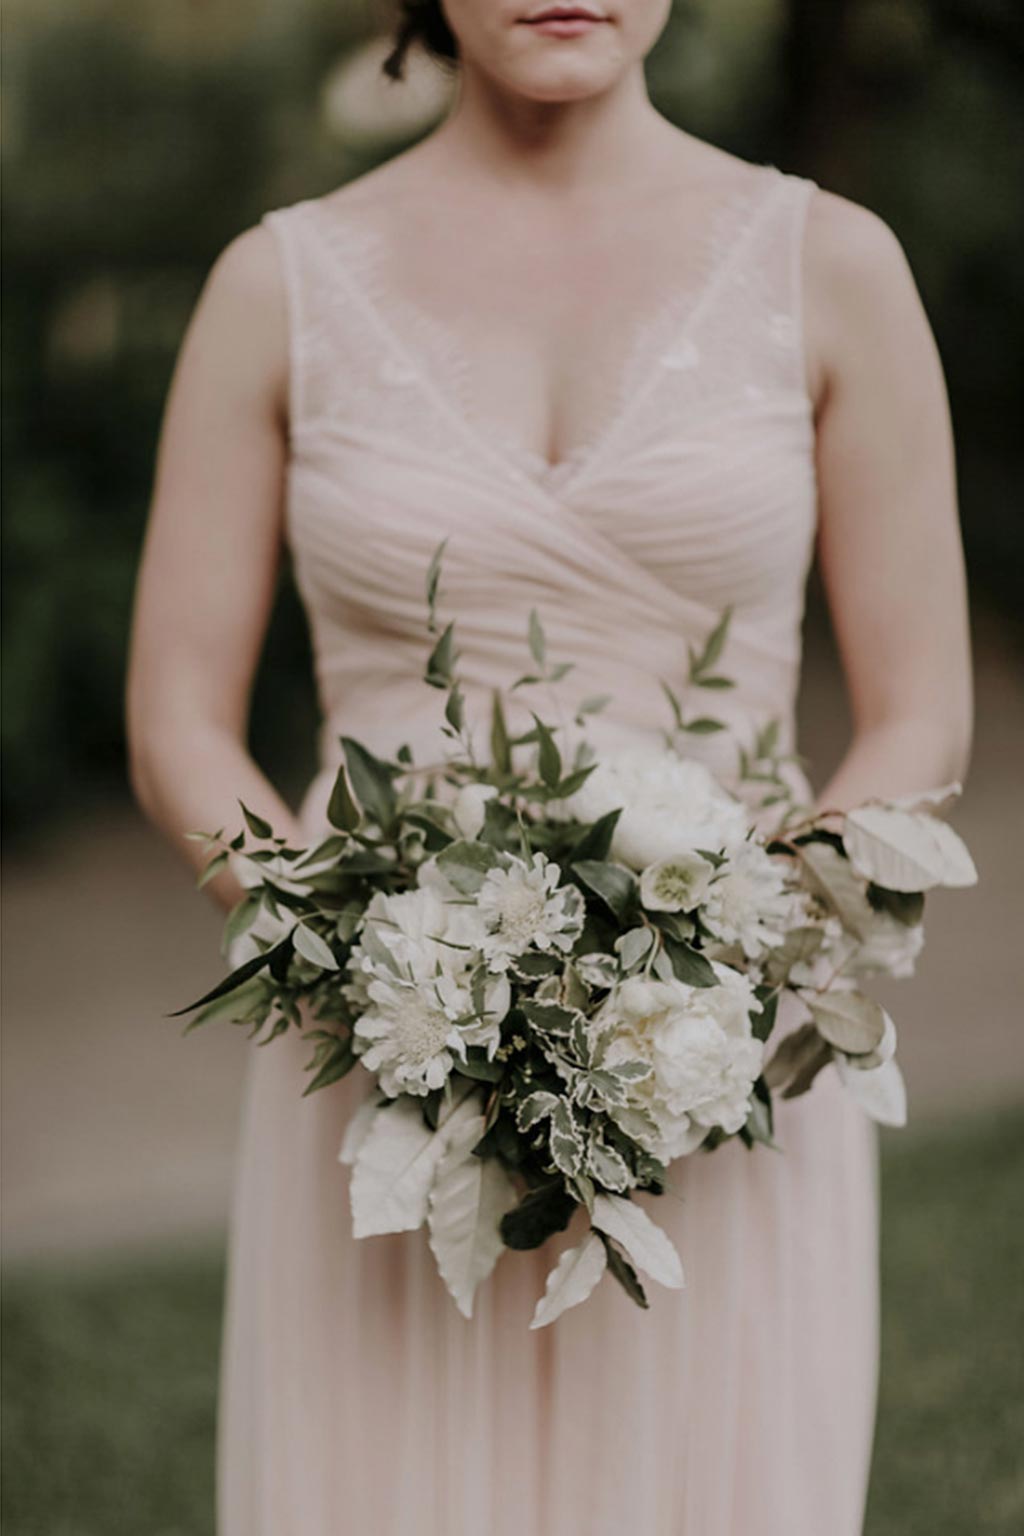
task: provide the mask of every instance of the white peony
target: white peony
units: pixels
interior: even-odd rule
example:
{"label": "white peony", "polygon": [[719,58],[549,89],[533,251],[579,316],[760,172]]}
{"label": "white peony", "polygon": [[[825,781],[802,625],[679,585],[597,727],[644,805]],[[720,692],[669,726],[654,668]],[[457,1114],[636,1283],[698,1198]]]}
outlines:
{"label": "white peony", "polygon": [[715,874],[708,889],[701,912],[701,920],[713,937],[723,943],[739,945],[748,960],[757,960],[766,949],[782,943],[789,928],[795,925],[798,914],[791,895],[786,889],[787,868],[780,859],[772,858],[757,841],[746,841],[737,848]]}
{"label": "white peony", "polygon": [[611,845],[611,857],[638,871],[664,859],[698,850],[727,851],[741,843],[748,832],[748,814],[742,803],[722,788],[705,766],[658,745],[637,745],[618,750],[602,758],[579,790],[556,806],[582,822],[591,823],[615,808],[622,807]]}
{"label": "white peony", "polygon": [[485,929],[481,946],[490,970],[503,971],[512,959],[532,947],[544,951],[569,952],[582,931],[585,915],[585,905],[581,892],[574,886],[560,885],[560,871],[557,864],[536,851],[530,864],[510,854],[504,866],[493,869],[486,876],[477,895],[477,911]]}
{"label": "white peony", "polygon": [[488,978],[484,991],[484,1020],[475,1019],[470,976],[480,957],[484,930],[474,906],[445,901],[439,890],[429,885],[397,894],[375,893],[368,905],[350,960],[351,981],[343,988],[348,999],[363,1010],[354,1027],[356,1046],[366,1069],[378,1073],[382,1090],[392,1097],[402,1093],[424,1094],[442,1085],[458,1059],[465,1060],[469,1045],[482,1045],[491,1057],[500,1042],[500,1024],[510,1006],[510,989],[504,976]]}
{"label": "white peony", "polygon": [[637,1059],[651,1064],[653,1073],[630,1086],[630,1107],[644,1112],[656,1127],[655,1133],[641,1144],[664,1163],[695,1149],[713,1126],[735,1134],[748,1119],[753,1084],[762,1069],[764,1046],[753,1036],[749,1013],[762,1009],[746,976],[723,964],[713,961],[718,985],[699,989],[678,981],[626,979],[607,998],[593,1018],[595,1030],[613,1021],[619,1028],[604,1055],[607,1065]]}

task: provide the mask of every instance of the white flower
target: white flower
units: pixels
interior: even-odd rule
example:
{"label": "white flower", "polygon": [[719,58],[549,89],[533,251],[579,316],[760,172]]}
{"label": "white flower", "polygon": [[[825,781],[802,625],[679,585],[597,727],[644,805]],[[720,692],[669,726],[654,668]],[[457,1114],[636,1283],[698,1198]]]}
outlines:
{"label": "white flower", "polygon": [[666,858],[703,849],[718,852],[736,847],[748,833],[748,814],[741,802],[724,790],[703,764],[683,758],[670,749],[654,745],[626,747],[601,758],[579,790],[565,801],[552,803],[553,814],[566,813],[587,824],[616,808],[622,808],[611,843],[611,856],[637,871]]}
{"label": "white flower", "polygon": [[497,789],[494,785],[472,782],[459,787],[452,803],[452,815],[461,837],[472,840],[477,838],[484,825],[486,802],[498,793]]}
{"label": "white flower", "polygon": [[701,911],[701,920],[714,938],[725,944],[738,944],[749,961],[759,958],[765,949],[783,942],[788,928],[795,925],[796,911],[791,895],[786,889],[787,866],[766,852],[761,844],[747,840],[731,854],[726,864],[717,871],[711,883]]}
{"label": "white flower", "polygon": [[484,1020],[474,1018],[471,973],[479,962],[484,929],[474,905],[446,901],[438,888],[431,884],[393,895],[377,891],[368,904],[350,960],[350,981],[342,989],[351,1002],[364,1010],[353,1028],[364,1066],[378,1074],[384,1092],[393,1097],[402,1092],[422,1094],[442,1085],[458,1058],[465,1060],[468,1045],[482,1045],[491,1057],[500,1042],[500,1024],[510,1005],[510,990],[505,977],[489,977],[484,989]]}
{"label": "white flower", "polygon": [[641,903],[648,911],[691,912],[703,901],[714,872],[710,863],[698,854],[683,853],[659,861],[648,866],[642,873],[640,884]]}
{"label": "white flower", "polygon": [[695,1149],[715,1125],[732,1134],[741,1129],[749,1114],[752,1087],[762,1068],[764,1048],[752,1033],[750,1013],[761,1009],[748,978],[724,964],[713,962],[718,985],[698,989],[681,982],[628,979],[616,988],[593,1017],[595,1030],[613,1021],[619,1028],[603,1056],[608,1065],[635,1059],[651,1064],[653,1072],[630,1087],[630,1107],[644,1112],[654,1124],[655,1133],[641,1143],[664,1163]]}
{"label": "white flower", "polygon": [[477,911],[486,929],[481,944],[491,970],[504,970],[511,959],[532,947],[545,951],[569,952],[582,930],[585,914],[583,895],[575,886],[560,885],[560,868],[540,852],[535,852],[530,863],[509,854],[506,866],[491,870],[484,879],[477,897]]}

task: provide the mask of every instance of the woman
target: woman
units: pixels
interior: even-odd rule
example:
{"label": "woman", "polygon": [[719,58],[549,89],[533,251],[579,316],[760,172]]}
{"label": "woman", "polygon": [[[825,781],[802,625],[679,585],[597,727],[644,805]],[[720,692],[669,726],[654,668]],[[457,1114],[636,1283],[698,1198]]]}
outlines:
{"label": "woman", "polygon": [[[741,733],[779,716],[791,747],[805,576],[815,541],[848,682],[854,725],[848,752],[817,802],[835,808],[964,776],[971,729],[969,654],[949,418],[935,347],[898,241],[873,215],[800,179],[726,155],[668,124],[647,98],[642,62],[665,24],[669,0],[608,0],[547,23],[526,0],[422,0],[407,6],[402,46],[415,36],[458,60],[458,99],[445,121],[418,145],[331,194],[274,211],[232,243],[214,266],[183,346],[167,409],[137,599],[128,694],[133,786],[146,813],[197,867],[204,857],[185,829],[237,824],[239,797],[299,844],[321,835],[343,730],[387,756],[408,741],[420,762],[439,755],[437,695],[423,687],[425,564],[443,536],[445,616],[457,618],[471,720],[522,670],[525,615],[537,606],[555,658],[575,662],[563,695],[614,694],[593,732],[597,745],[659,731],[665,720],[658,678],[675,679],[725,603],[734,607],[726,667],[737,681],[720,706]],[[687,1264],[687,1291],[659,1293],[643,1313],[611,1284],[544,1331],[526,1327],[554,1253],[506,1253],[468,1323],[451,1306],[421,1233],[353,1241],[338,1145],[367,1073],[302,1100],[307,1050],[292,1033],[250,1056],[229,1269],[218,1450],[219,1536],[853,1536],[861,1527],[873,1429],[877,1339],[875,1144],[871,1127],[829,1073],[779,1112],[780,1157],[734,1144],[674,1166],[680,1198],[656,1210]],[[311,623],[323,715],[322,766],[295,818],[247,755],[245,713],[285,537]],[[242,893],[227,870],[209,888],[226,908]],[[693,742],[726,773],[719,736]]]}

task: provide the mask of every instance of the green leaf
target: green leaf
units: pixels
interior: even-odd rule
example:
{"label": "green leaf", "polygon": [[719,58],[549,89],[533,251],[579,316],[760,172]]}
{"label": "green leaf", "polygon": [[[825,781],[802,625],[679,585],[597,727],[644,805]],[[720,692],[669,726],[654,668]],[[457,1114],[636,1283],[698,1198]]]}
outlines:
{"label": "green leaf", "polygon": [[610,694],[587,696],[577,707],[576,717],[578,722],[580,717],[590,714],[597,713],[604,709],[612,700],[614,696]]}
{"label": "green leaf", "polygon": [[718,675],[702,676],[693,680],[696,686],[709,689],[722,690],[730,689],[736,686],[734,678]]}
{"label": "green leaf", "polygon": [[177,1017],[207,1004],[227,994],[254,976],[266,966],[270,965],[279,954],[286,952],[290,955],[292,947],[290,934],[262,954],[253,957],[238,967],[216,986],[193,1003],[177,1010],[166,1013],[164,1017]]}
{"label": "green leaf", "polygon": [[579,1127],[567,1103],[559,1098],[551,1117],[550,1148],[553,1162],[566,1176],[574,1176],[583,1169],[584,1146]]}
{"label": "green leaf", "polygon": [[717,985],[718,981],[710,961],[692,946],[663,932],[662,941],[677,979],[693,987],[709,987]]}
{"label": "green leaf", "polygon": [[389,831],[394,820],[397,807],[397,799],[390,771],[387,765],[356,740],[343,735],[340,739],[344,750],[349,777],[354,791],[364,810],[375,818],[382,828]]}
{"label": "green leaf", "polygon": [[630,971],[646,956],[654,939],[653,931],[648,927],[642,926],[626,931],[615,942],[615,948],[619,956],[623,971]]}
{"label": "green leaf", "polygon": [[461,839],[450,843],[437,854],[437,865],[462,895],[471,895],[478,891],[487,873],[499,864],[499,856],[493,848],[480,842]]}
{"label": "green leaf", "polygon": [[292,931],[294,947],[297,953],[311,963],[324,970],[338,970],[339,965],[330,948],[321,936],[303,922],[299,922]]}
{"label": "green leaf", "polygon": [[511,751],[500,690],[494,689],[492,696],[490,747],[492,763],[501,776],[508,776],[512,771]]}
{"label": "green leaf", "polygon": [[431,652],[428,659],[423,681],[434,687],[447,688],[452,680],[452,668],[454,657],[454,621],[448,624]]}
{"label": "green leaf", "polygon": [[660,685],[667,698],[671,708],[676,729],[683,729],[683,718],[681,704],[676,694],[664,679],[659,679]]}
{"label": "green leaf", "polygon": [[196,881],[196,889],[201,889],[222,870],[228,861],[229,855],[228,851],[224,850],[214,856],[203,869]]}
{"label": "green leaf", "polygon": [[637,1273],[619,1245],[604,1232],[598,1231],[606,1251],[608,1270],[636,1304],[645,1309],[649,1308],[649,1303]]}
{"label": "green leaf", "polygon": [[447,721],[456,731],[461,732],[464,724],[464,696],[457,682],[450,689],[444,713]]}
{"label": "green leaf", "polygon": [[546,658],[546,641],[544,632],[536,608],[530,610],[528,625],[528,639],[530,652],[538,667],[543,670]]}
{"label": "green leaf", "polygon": [[704,648],[700,655],[691,661],[691,678],[695,681],[700,675],[709,671],[719,659],[723,649],[732,615],[732,604],[724,609],[721,617],[707,638]]}
{"label": "green leaf", "polygon": [[638,903],[638,886],[634,875],[622,866],[611,862],[586,859],[573,861],[571,868],[587,888],[599,897],[617,918],[625,923]]}
{"label": "green leaf", "polygon": [[239,800],[240,805],[247,825],[251,833],[258,838],[265,839],[272,836],[272,827],[268,821],[252,812]]}
{"label": "green leaf", "polygon": [[596,1182],[605,1189],[621,1193],[629,1187],[629,1170],[624,1158],[614,1149],[599,1141],[594,1141],[590,1146],[588,1160],[589,1170]]}
{"label": "green leaf", "polygon": [[688,733],[700,735],[707,735],[726,729],[724,722],[710,717],[698,717],[682,725],[683,730]]}
{"label": "green leaf", "polygon": [[549,788],[553,788],[559,784],[562,772],[561,757],[553,736],[548,727],[531,711],[532,716],[535,722],[539,746],[538,753],[538,766],[542,780]]}
{"label": "green leaf", "polygon": [[575,859],[582,862],[595,861],[605,861],[609,854],[616,825],[622,813],[622,807],[613,810],[602,816],[590,826],[573,849]]}
{"label": "green leaf", "polygon": [[560,1178],[540,1186],[527,1194],[517,1206],[505,1214],[500,1223],[502,1239],[509,1248],[522,1250],[538,1248],[551,1236],[567,1227],[578,1203],[568,1194]]}
{"label": "green leaf", "polygon": [[756,740],[755,751],[756,756],[760,758],[770,758],[778,743],[780,728],[780,723],[776,718],[767,723],[759,733]]}
{"label": "green leaf", "polygon": [[518,1106],[516,1113],[517,1124],[520,1130],[525,1133],[545,1119],[550,1117],[558,1102],[557,1096],[549,1091],[537,1090],[528,1095]]}
{"label": "green leaf", "polygon": [[869,881],[866,892],[868,901],[874,910],[883,911],[905,926],[914,926],[922,921],[925,897],[923,892],[913,892],[893,891]]}
{"label": "green leaf", "polygon": [[832,1049],[822,1038],[814,1023],[805,1023],[796,1030],[784,1036],[764,1070],[763,1077],[768,1088],[783,1091],[783,1097],[789,1098],[797,1096],[810,1088],[818,1072],[832,1060]]}
{"label": "green leaf", "polygon": [[750,1113],[743,1129],[751,1143],[758,1142],[774,1150],[781,1150],[774,1139],[770,1100],[768,1104],[755,1095],[751,1101]]}
{"label": "green leaf", "polygon": [[327,817],[331,825],[348,832],[356,830],[360,824],[362,818],[359,806],[355,803],[349,788],[344,764],[340,764],[338,769],[327,808]]}
{"label": "green leaf", "polygon": [[750,1017],[752,1032],[755,1038],[763,1042],[770,1038],[776,1019],[780,992],[779,988],[759,986],[755,988],[755,995],[763,1005],[761,1012],[751,1012]]}
{"label": "green leaf", "polygon": [[533,999],[523,998],[519,1005],[530,1024],[544,1033],[560,1038],[568,1038],[576,1021],[580,1016],[577,1010],[566,1008],[557,1003],[543,999]]}
{"label": "green leaf", "polygon": [[339,1037],[335,1047],[325,1054],[325,1058],[312,1079],[303,1090],[301,1096],[306,1096],[315,1091],[337,1082],[351,1070],[359,1059],[353,1048],[352,1036]]}
{"label": "green leaf", "polygon": [[878,1003],[857,992],[837,990],[814,998],[805,998],[819,1032],[828,1043],[846,1054],[863,1055],[876,1050],[885,1036],[885,1012]]}
{"label": "green leaf", "polygon": [[504,1062],[497,1060],[488,1060],[485,1051],[482,1047],[470,1047],[467,1051],[466,1061],[456,1060],[455,1072],[476,1081],[495,1083],[501,1080],[505,1071]]}
{"label": "green leaf", "polygon": [[442,557],[448,541],[447,535],[439,544],[433,554],[428,566],[426,578],[426,591],[430,623],[433,628],[434,614],[436,602]]}
{"label": "green leaf", "polygon": [[261,899],[258,892],[247,892],[231,910],[226,920],[223,935],[225,947],[229,946],[237,938],[247,931],[256,917],[261,905]]}

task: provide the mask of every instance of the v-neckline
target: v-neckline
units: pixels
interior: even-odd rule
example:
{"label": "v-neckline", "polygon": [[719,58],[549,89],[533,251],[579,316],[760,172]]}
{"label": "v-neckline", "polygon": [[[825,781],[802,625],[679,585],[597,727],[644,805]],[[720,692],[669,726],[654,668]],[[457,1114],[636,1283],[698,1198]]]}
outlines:
{"label": "v-neckline", "polygon": [[[455,392],[436,376],[429,358],[407,344],[398,328],[388,318],[371,285],[359,281],[347,260],[338,260],[336,268],[351,297],[358,303],[404,378],[413,377],[422,394],[453,425],[468,448],[538,494],[549,497],[563,496],[598,465],[660,378],[659,356],[647,357],[639,386],[627,397],[620,388],[616,407],[598,430],[555,461],[524,445],[514,445],[503,435],[478,426]],[[772,173],[762,196],[758,178],[747,196],[739,226],[723,256],[683,309],[666,351],[677,352],[690,340],[693,330],[735,266],[765,210],[785,178],[774,164],[758,168]],[[683,295],[675,289],[660,306],[642,319],[629,344],[621,367],[628,371],[636,360],[632,354],[639,335],[656,335],[665,319],[673,320]],[[434,329],[443,328],[441,321],[413,301],[402,297],[401,307]],[[334,215],[319,221],[334,255],[335,239],[345,233],[341,220]],[[319,209],[323,200],[309,199],[311,209]],[[363,230],[362,235],[377,238],[376,233]]]}

